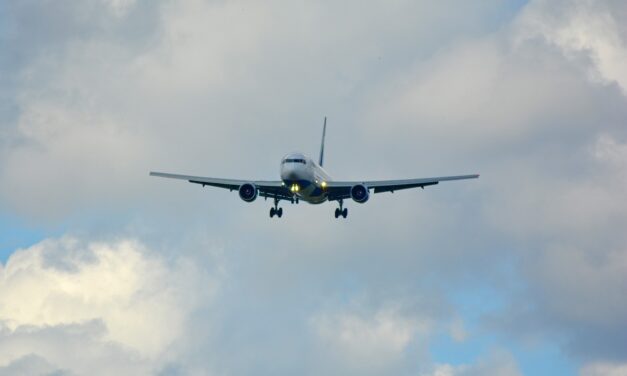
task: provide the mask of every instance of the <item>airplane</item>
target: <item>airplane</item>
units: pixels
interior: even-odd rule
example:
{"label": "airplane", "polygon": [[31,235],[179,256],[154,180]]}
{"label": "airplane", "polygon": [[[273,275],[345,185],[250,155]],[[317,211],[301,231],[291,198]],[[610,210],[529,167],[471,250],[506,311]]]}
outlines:
{"label": "airplane", "polygon": [[363,204],[369,200],[370,193],[394,192],[400,190],[414,188],[422,188],[437,184],[442,181],[446,181],[478,178],[479,174],[398,180],[350,181],[334,181],[323,168],[326,127],[327,120],[325,116],[319,158],[317,163],[313,160],[301,153],[290,153],[283,157],[280,164],[280,180],[272,181],[241,180],[194,176],[157,172],[150,172],[150,176],[187,180],[191,183],[227,189],[231,191],[237,190],[241,199],[249,203],[255,201],[258,196],[274,199],[274,205],[269,211],[270,218],[276,216],[281,219],[284,209],[278,206],[281,200],[299,204],[300,200],[313,204],[320,204],[326,201],[337,201],[339,206],[335,211],[335,218],[341,217],[346,218],[348,214],[348,209],[344,207],[344,200],[351,199],[357,203]]}

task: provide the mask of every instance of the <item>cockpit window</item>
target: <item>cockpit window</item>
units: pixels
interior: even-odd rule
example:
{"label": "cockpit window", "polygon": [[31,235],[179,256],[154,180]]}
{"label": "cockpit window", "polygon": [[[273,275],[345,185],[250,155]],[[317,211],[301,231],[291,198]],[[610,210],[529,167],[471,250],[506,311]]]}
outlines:
{"label": "cockpit window", "polygon": [[283,164],[288,163],[299,163],[306,164],[306,161],[303,159],[292,159],[288,158],[283,160]]}

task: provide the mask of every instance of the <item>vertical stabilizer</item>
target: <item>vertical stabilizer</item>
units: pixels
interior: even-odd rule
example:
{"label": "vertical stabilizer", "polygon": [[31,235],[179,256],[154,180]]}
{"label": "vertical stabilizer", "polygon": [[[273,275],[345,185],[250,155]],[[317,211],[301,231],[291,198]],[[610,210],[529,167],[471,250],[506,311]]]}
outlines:
{"label": "vertical stabilizer", "polygon": [[322,137],[320,153],[319,160],[319,164],[321,167],[323,166],[324,152],[325,137],[326,129],[326,123],[327,119],[325,116],[324,121]]}

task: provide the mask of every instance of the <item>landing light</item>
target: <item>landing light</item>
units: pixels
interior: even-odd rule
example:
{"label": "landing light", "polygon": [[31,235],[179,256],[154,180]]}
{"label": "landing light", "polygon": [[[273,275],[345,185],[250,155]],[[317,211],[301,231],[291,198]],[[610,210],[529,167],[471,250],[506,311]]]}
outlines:
{"label": "landing light", "polygon": [[327,184],[326,180],[325,182],[324,180],[321,184],[322,189],[323,188],[326,188]]}
{"label": "landing light", "polygon": [[298,192],[300,188],[298,185],[299,184],[292,184],[290,188],[290,191],[293,193]]}

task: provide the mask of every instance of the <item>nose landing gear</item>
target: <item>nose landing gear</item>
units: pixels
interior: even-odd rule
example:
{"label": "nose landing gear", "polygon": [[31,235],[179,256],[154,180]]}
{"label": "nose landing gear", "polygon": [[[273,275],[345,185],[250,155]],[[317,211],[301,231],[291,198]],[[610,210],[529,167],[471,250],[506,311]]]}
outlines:
{"label": "nose landing gear", "polygon": [[348,214],[348,210],[347,208],[343,208],[343,200],[338,200],[339,204],[339,208],[336,208],[335,211],[335,218],[339,218],[341,216],[344,218],[346,218]]}
{"label": "nose landing gear", "polygon": [[283,209],[278,207],[279,200],[275,198],[274,201],[274,208],[273,206],[270,210],[269,216],[270,214],[270,218],[272,218],[276,215],[277,217],[281,218],[283,213]]}

